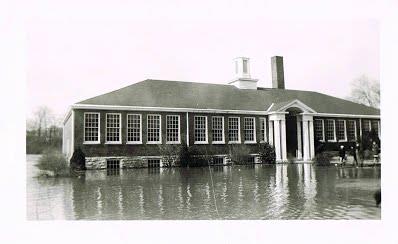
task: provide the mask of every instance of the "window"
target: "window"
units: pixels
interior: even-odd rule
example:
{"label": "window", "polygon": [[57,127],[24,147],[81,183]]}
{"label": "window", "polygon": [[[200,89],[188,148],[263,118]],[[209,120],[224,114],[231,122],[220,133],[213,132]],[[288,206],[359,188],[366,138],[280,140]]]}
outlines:
{"label": "window", "polygon": [[348,140],[351,141],[355,141],[356,139],[356,121],[354,120],[348,120],[347,123],[347,132]]}
{"label": "window", "polygon": [[161,116],[159,115],[147,115],[147,141],[150,145],[152,142],[152,144],[156,143],[157,144],[161,143]]}
{"label": "window", "polygon": [[213,165],[223,165],[224,163],[224,157],[216,156],[217,157],[213,157],[212,164]]}
{"label": "window", "polygon": [[224,143],[224,117],[218,116],[213,116],[212,119],[212,137],[213,135],[212,142],[215,143]]}
{"label": "window", "polygon": [[159,168],[160,166],[160,159],[148,159],[148,168]]}
{"label": "window", "polygon": [[234,143],[239,143],[240,141],[240,122],[239,117],[229,117],[228,120],[228,132],[229,142]]}
{"label": "window", "polygon": [[180,143],[180,116],[178,115],[167,115],[166,118],[166,142],[169,143]]}
{"label": "window", "polygon": [[255,118],[251,117],[245,117],[244,120],[244,141],[247,142],[255,142]]}
{"label": "window", "polygon": [[371,130],[374,131],[376,135],[379,135],[379,121],[376,120],[372,120],[371,123]]}
{"label": "window", "polygon": [[107,159],[106,164],[107,162],[107,169],[120,169],[120,160],[118,159]]}
{"label": "window", "polygon": [[107,113],[106,116],[106,143],[121,143],[121,134],[121,114],[111,113]]}
{"label": "window", "polygon": [[99,133],[100,123],[100,114],[98,113],[84,113],[84,143],[99,143],[100,141]]}
{"label": "window", "polygon": [[248,61],[247,60],[243,60],[243,73],[246,73],[244,74],[248,73],[248,66],[247,68]]}
{"label": "window", "polygon": [[194,119],[194,137],[195,143],[206,143],[208,142],[207,133],[207,117],[205,116],[195,116]]}
{"label": "window", "polygon": [[345,120],[337,120],[337,139],[340,141],[345,141],[347,140],[346,129],[346,124]]}
{"label": "window", "polygon": [[324,135],[324,121],[320,119],[316,119],[314,122],[315,130],[315,139],[320,141],[324,141],[325,140]]}
{"label": "window", "polygon": [[371,124],[370,120],[363,120],[363,128],[364,132],[370,132],[371,128]]}
{"label": "window", "polygon": [[335,132],[335,121],[333,120],[326,120],[326,139],[329,141],[336,141]]}
{"label": "window", "polygon": [[266,118],[260,118],[260,142],[265,142],[266,140]]}
{"label": "window", "polygon": [[127,114],[127,143],[142,143],[142,125],[141,127],[142,122],[141,118],[141,114]]}

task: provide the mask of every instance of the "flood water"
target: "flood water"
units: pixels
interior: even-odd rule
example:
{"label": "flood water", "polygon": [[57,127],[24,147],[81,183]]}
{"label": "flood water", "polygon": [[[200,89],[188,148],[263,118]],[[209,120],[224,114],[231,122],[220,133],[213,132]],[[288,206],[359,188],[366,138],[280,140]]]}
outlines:
{"label": "flood water", "polygon": [[380,168],[376,167],[356,168],[318,167],[308,164],[236,166],[191,168],[134,169],[115,171],[99,170],[86,172],[85,176],[80,178],[37,178],[38,170],[33,166],[38,159],[39,155],[27,155],[27,219],[34,220],[69,219],[108,220],[121,219],[130,220],[153,219],[170,219],[174,220],[187,219],[381,219],[381,208],[375,206],[374,193],[380,186]]}

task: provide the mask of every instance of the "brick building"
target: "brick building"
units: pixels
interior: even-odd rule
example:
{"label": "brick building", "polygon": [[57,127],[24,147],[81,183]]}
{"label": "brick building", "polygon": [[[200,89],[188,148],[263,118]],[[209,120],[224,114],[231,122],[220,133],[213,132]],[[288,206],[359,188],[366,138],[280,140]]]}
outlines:
{"label": "brick building", "polygon": [[258,88],[256,79],[251,78],[250,73],[249,59],[241,57],[234,60],[236,78],[226,85],[160,80],[145,80],[126,87],[73,104],[65,117],[63,135],[63,153],[70,157],[76,148],[81,148],[85,154],[87,168],[103,168],[117,166],[128,167],[162,166],[159,145],[186,143],[188,146],[211,152],[225,162],[231,145],[244,147],[255,157],[259,144],[267,142],[275,147],[277,162],[286,162],[290,157],[295,161],[310,161],[315,157],[315,142],[328,142],[328,145],[349,144],[361,138],[362,134],[374,130],[380,136],[380,110],[316,92],[285,89],[282,57],[276,56],[271,59],[272,75],[272,88]]}

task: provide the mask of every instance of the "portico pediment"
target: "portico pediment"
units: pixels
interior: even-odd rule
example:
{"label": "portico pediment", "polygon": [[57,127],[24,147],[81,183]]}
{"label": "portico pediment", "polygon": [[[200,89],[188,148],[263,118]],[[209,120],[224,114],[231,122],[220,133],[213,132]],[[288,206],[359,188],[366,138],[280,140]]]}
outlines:
{"label": "portico pediment", "polygon": [[300,112],[303,113],[316,113],[316,111],[304,103],[297,99],[293,100],[291,100],[283,102],[275,103],[272,104],[268,110],[269,113],[278,113],[287,112],[287,110],[293,108],[301,110]]}

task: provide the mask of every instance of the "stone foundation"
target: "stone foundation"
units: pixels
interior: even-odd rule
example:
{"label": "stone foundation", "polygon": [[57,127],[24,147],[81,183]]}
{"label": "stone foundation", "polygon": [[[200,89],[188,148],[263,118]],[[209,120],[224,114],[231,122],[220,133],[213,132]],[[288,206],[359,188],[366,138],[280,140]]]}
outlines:
{"label": "stone foundation", "polygon": [[160,158],[155,156],[154,157],[150,157],[146,156],[147,157],[139,156],[135,156],[133,157],[86,157],[86,168],[89,169],[106,169],[107,167],[107,160],[110,159],[119,159],[120,161],[120,168],[141,168],[148,167],[148,164],[147,159],[150,158]]}

